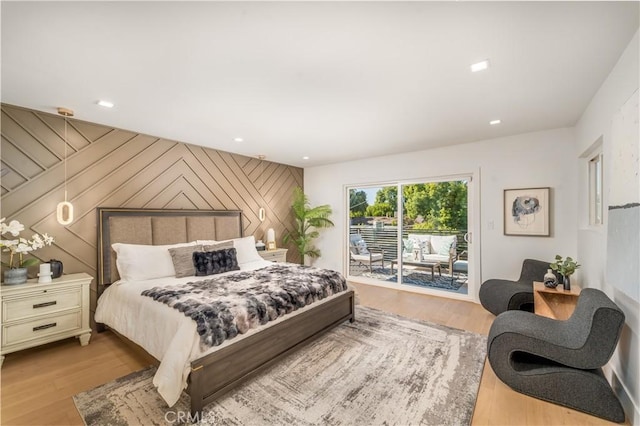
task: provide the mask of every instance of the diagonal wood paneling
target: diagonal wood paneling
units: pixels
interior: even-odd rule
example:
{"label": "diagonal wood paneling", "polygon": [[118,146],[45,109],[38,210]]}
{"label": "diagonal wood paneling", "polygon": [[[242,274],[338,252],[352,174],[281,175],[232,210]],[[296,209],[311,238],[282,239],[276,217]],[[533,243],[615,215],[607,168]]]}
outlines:
{"label": "diagonal wood paneling", "polygon": [[[303,185],[303,169],[243,156],[71,119],[68,124],[68,196],[75,206],[75,221],[68,227],[60,226],[55,219],[56,204],[64,198],[64,120],[59,116],[8,105],[1,105],[1,144],[2,166],[10,171],[2,178],[1,217],[20,220],[31,231],[53,235],[56,243],[35,253],[41,260],[56,258],[63,261],[65,272],[86,272],[96,277],[97,250],[95,209],[99,206],[149,208],[229,209],[243,210],[244,234],[264,240],[267,228],[275,228],[279,246],[285,231],[293,229],[294,223],[290,208],[293,188]],[[294,247],[289,246],[288,261],[301,262]],[[261,223],[256,215],[261,206],[266,208],[267,220]],[[95,282],[92,300],[92,311],[95,305]]]}

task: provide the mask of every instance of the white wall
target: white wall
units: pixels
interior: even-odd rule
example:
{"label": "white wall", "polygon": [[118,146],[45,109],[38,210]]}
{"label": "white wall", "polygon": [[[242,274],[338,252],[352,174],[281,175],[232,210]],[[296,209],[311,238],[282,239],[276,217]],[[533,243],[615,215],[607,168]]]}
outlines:
{"label": "white wall", "polygon": [[[344,257],[346,250],[347,216],[344,186],[399,180],[416,180],[447,175],[475,173],[481,177],[474,182],[480,194],[481,205],[479,214],[481,229],[474,229],[474,242],[480,242],[481,256],[481,277],[476,277],[475,299],[479,285],[485,279],[498,277],[518,279],[523,258],[550,260],[557,254],[577,256],[576,240],[577,170],[573,129],[558,129],[417,152],[381,157],[305,169],[303,185],[312,205],[329,204],[333,208],[336,227],[322,231],[316,245],[322,250],[322,256],[314,265],[345,271]],[[551,237],[516,237],[503,235],[503,189],[526,187],[551,187]]]}
{"label": "white wall", "polygon": [[[581,164],[579,170],[579,206],[577,219],[579,224],[578,237],[578,258],[583,267],[579,272],[580,280],[584,286],[601,289],[611,297],[623,310],[627,318],[619,346],[610,363],[625,392],[622,396],[627,415],[632,416],[632,424],[640,424],[640,408],[638,404],[640,397],[640,353],[639,348],[640,322],[639,305],[607,282],[605,274],[607,254],[607,211],[604,215],[606,226],[598,228],[589,228],[587,170],[586,164]],[[613,116],[640,86],[639,53],[640,49],[638,31],[620,58],[620,59],[594,97],[576,125],[576,155],[581,155],[589,149],[598,138],[602,137],[604,158],[604,205],[608,206],[608,176],[611,170],[611,133]]]}

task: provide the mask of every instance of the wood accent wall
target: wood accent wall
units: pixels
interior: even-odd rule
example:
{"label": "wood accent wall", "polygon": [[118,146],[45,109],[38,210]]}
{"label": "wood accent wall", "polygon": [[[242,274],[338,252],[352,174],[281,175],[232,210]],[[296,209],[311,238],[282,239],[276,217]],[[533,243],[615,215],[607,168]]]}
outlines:
{"label": "wood accent wall", "polygon": [[[60,116],[3,104],[1,108],[1,167],[9,172],[1,178],[0,215],[8,220],[17,219],[27,227],[22,236],[30,236],[29,232],[48,233],[56,239],[54,245],[34,252],[43,262],[53,258],[63,261],[65,273],[86,272],[96,277],[97,254],[96,207],[166,208],[181,209],[231,209],[243,211],[244,234],[264,240],[267,228],[274,228],[278,245],[282,247],[282,238],[286,230],[293,229],[294,222],[290,207],[294,187],[303,185],[303,169],[258,159],[160,138],[73,119],[68,119],[67,142],[67,183],[68,197],[75,209],[75,221],[67,227],[57,224],[55,213],[57,204],[64,199],[64,119]],[[293,246],[289,246],[288,261],[297,263],[301,260]],[[261,223],[257,216],[260,206],[266,208],[266,221]],[[92,311],[95,305],[95,293],[92,297]],[[37,266],[29,274],[37,273]],[[95,292],[95,280],[92,287]]]}

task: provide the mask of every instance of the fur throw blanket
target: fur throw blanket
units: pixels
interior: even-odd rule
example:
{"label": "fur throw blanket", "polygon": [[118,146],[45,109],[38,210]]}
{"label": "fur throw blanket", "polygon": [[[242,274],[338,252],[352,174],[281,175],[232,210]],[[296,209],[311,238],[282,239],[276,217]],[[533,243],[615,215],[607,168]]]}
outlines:
{"label": "fur throw blanket", "polygon": [[267,323],[321,299],[346,290],[347,286],[345,278],[338,272],[299,265],[277,263],[263,268],[251,271],[242,271],[201,281],[174,286],[156,287],[143,291],[142,294],[176,309],[195,321],[203,350],[218,345],[223,342],[256,327]]}

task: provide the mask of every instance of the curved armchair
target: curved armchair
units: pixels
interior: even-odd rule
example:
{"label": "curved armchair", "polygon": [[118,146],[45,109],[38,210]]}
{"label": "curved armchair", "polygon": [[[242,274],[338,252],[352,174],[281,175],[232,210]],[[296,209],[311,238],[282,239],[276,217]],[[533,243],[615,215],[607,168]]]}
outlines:
{"label": "curved armchair", "polygon": [[532,259],[525,259],[523,263],[520,278],[516,281],[500,279],[491,279],[486,281],[481,285],[479,293],[479,298],[483,307],[496,316],[508,310],[520,310],[533,311],[533,281],[543,281],[544,274],[549,267],[550,262],[546,262]]}
{"label": "curved armchair", "polygon": [[491,327],[488,338],[488,359],[497,377],[514,390],[534,397],[556,403],[612,421],[623,422],[625,415],[621,405],[604,376],[600,367],[607,363],[616,347],[625,319],[624,313],[600,290],[587,288],[581,292],[574,314],[567,321],[559,321],[521,311],[509,311],[498,315]]}

